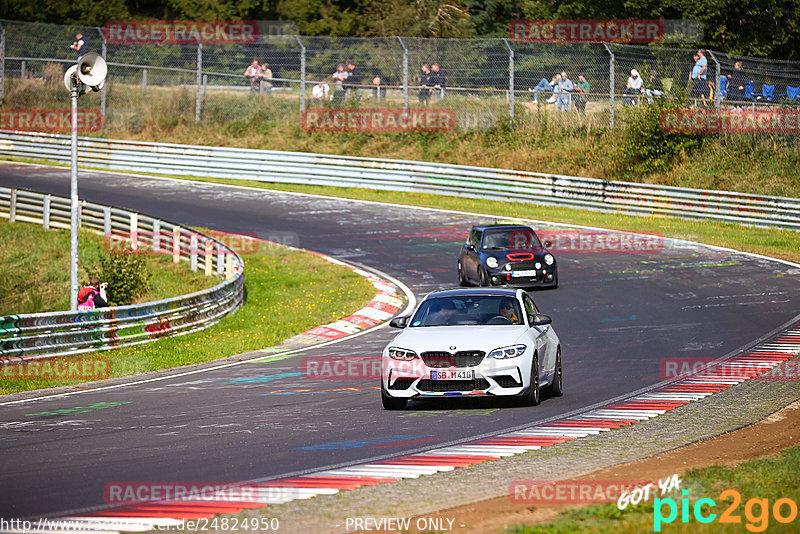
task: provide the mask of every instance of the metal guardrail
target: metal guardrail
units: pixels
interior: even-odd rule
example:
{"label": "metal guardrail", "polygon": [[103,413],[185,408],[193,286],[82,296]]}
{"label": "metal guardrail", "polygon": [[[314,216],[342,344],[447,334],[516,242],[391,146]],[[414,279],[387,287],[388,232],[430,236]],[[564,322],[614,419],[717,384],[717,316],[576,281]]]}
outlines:
{"label": "metal guardrail", "polygon": [[[188,260],[193,270],[203,269],[207,275],[215,274],[225,279],[214,287],[190,294],[143,304],[104,308],[76,312],[70,311],[0,316],[0,360],[5,363],[19,360],[71,355],[143,343],[163,337],[189,333],[211,326],[227,314],[236,311],[243,303],[244,264],[240,256],[231,248],[213,237],[179,225],[135,212],[83,201],[80,210],[80,227],[105,235],[108,242],[114,243],[114,236],[123,236],[125,242],[136,248],[171,255],[175,261]],[[22,190],[0,187],[0,215],[11,222],[20,221],[42,224],[44,228],[70,228],[70,202],[68,198]]]}
{"label": "metal guardrail", "polygon": [[[417,192],[501,201],[515,201],[648,216],[657,214],[697,219],[711,219],[760,226],[800,230],[800,199],[654,185],[501,169],[397,160],[261,150],[86,138],[79,138],[79,160],[82,165],[114,170],[154,173],[173,176],[195,176],[262,181]],[[70,136],[0,130],[0,155],[68,162],[70,155]]]}

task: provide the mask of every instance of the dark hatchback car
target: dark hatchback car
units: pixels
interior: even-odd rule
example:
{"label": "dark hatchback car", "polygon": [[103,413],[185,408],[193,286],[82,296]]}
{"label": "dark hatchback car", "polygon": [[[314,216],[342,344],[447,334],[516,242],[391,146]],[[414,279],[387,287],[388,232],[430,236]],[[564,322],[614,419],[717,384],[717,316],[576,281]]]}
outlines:
{"label": "dark hatchback car", "polygon": [[458,280],[460,285],[528,287],[558,287],[557,263],[555,257],[545,248],[551,246],[549,242],[542,243],[532,228],[522,225],[495,224],[489,225],[474,226],[460,252],[458,263]]}

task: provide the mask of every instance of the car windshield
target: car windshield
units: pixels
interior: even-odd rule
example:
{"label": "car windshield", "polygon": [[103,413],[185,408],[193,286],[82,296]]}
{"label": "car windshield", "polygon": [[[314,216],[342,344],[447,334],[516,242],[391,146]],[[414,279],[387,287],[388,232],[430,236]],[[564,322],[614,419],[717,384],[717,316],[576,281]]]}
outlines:
{"label": "car windshield", "polygon": [[537,236],[534,231],[530,229],[519,228],[517,229],[488,230],[484,235],[481,249],[504,250],[533,250],[541,248],[541,244]]}
{"label": "car windshield", "polygon": [[410,327],[446,326],[467,325],[503,325],[522,324],[522,317],[519,303],[516,298],[500,296],[456,296],[452,297],[436,297],[425,300],[420,306],[410,322]]}

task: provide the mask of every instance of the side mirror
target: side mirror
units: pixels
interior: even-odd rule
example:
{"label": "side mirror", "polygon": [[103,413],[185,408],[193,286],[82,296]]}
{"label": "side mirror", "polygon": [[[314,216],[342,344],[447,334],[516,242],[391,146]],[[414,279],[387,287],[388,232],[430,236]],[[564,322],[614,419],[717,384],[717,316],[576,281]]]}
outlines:
{"label": "side mirror", "polygon": [[466,244],[465,247],[466,249],[472,252],[476,252],[476,248],[473,244],[469,243],[470,244]]}
{"label": "side mirror", "polygon": [[552,246],[552,242],[548,240],[544,241],[544,247],[546,248],[550,248]]}
{"label": "side mirror", "polygon": [[529,316],[529,320],[532,326],[540,326],[547,325],[552,323],[552,319],[550,316],[543,314],[533,314]]}
{"label": "side mirror", "polygon": [[389,326],[395,328],[405,328],[407,324],[409,317],[407,316],[402,316],[400,317],[395,317],[390,321]]}

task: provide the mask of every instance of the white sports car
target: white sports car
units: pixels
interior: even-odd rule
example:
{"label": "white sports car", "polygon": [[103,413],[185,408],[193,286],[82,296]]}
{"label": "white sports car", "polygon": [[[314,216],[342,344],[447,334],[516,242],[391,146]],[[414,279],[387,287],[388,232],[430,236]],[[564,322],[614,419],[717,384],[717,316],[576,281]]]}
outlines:
{"label": "white sports car", "polygon": [[562,395],[562,365],[559,339],[551,326],[551,318],[541,313],[531,297],[521,289],[499,288],[475,288],[436,291],[427,295],[412,316],[397,317],[391,321],[390,326],[404,329],[383,350],[381,395],[384,408],[390,410],[405,409],[408,399],[469,395],[518,397],[524,405],[538,405],[540,398],[540,388],[546,387],[553,396]]}

